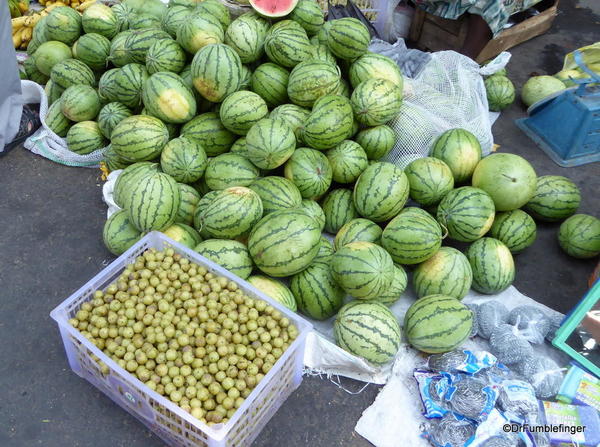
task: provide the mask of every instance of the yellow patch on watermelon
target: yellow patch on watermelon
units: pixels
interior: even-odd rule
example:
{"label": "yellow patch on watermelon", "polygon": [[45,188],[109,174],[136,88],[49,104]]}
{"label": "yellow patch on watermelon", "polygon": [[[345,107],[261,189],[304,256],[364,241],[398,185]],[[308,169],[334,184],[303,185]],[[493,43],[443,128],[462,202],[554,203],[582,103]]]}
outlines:
{"label": "yellow patch on watermelon", "polygon": [[509,249],[504,245],[498,245],[496,250],[497,254],[498,260],[503,270],[506,271],[514,269],[514,260],[512,255]]}
{"label": "yellow patch on watermelon", "polygon": [[213,102],[217,102],[222,99],[222,95],[218,91],[218,87],[216,83],[210,80],[199,78],[195,78],[197,79],[193,79],[193,83],[198,92],[207,100]]}
{"label": "yellow patch on watermelon", "polygon": [[157,99],[157,106],[164,115],[174,120],[182,120],[188,117],[190,112],[190,106],[185,96],[175,89],[165,89]]}
{"label": "yellow patch on watermelon", "polygon": [[111,9],[107,6],[103,4],[97,3],[86,9],[85,16],[90,18],[99,19],[106,21],[111,21],[114,15]]}
{"label": "yellow patch on watermelon", "polygon": [[479,232],[479,237],[481,237],[488,232],[491,227],[492,226],[494,221],[495,215],[496,214],[492,213],[487,220],[481,229],[480,234]]}
{"label": "yellow patch on watermelon", "polygon": [[191,45],[195,51],[197,51],[206,46],[212,44],[217,44],[222,42],[218,37],[213,34],[207,32],[199,31],[191,38]]}
{"label": "yellow patch on watermelon", "polygon": [[260,275],[253,275],[248,278],[247,281],[256,288],[272,299],[295,311],[296,309],[289,306],[292,297],[291,292],[283,283],[275,279]]}

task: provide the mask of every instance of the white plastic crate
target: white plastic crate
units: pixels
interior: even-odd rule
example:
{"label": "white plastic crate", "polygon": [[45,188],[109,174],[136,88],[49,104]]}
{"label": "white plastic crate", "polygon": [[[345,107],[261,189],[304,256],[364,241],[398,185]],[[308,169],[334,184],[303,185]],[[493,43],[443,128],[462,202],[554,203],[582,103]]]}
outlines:
{"label": "white plastic crate", "polygon": [[[151,232],[143,238],[52,311],[50,315],[58,324],[71,369],[81,377],[87,380],[143,423],[169,445],[180,447],[248,447],[288,396],[300,385],[302,378],[305,338],[312,328],[311,324],[293,312],[266,296],[248,283],[205,258],[158,232]],[[136,257],[151,248],[162,250],[168,247],[217,275],[224,276],[236,282],[247,295],[264,300],[282,312],[298,329],[299,335],[227,423],[211,427],[198,420],[169,400],[149,388],[134,376],[122,368],[70,325],[68,320],[74,316],[84,302],[91,300],[95,290],[105,290]]]}

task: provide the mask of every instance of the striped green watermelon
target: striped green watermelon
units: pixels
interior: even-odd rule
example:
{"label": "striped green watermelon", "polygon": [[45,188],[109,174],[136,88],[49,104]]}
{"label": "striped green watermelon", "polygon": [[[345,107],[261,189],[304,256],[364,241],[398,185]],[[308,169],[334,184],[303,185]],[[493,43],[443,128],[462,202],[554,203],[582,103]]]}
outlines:
{"label": "striped green watermelon", "polygon": [[104,4],[100,3],[95,3],[84,10],[81,21],[85,33],[97,33],[109,39],[113,38],[119,30],[119,25],[118,20],[111,8]]}
{"label": "striped green watermelon", "polygon": [[176,182],[169,175],[159,172],[142,176],[136,179],[137,183],[131,185],[130,198],[127,202],[125,208],[128,212],[130,220],[134,227],[141,231],[150,231],[155,230],[160,231],[172,225],[176,218],[180,200],[180,193]]}
{"label": "striped green watermelon", "polygon": [[455,128],[444,132],[435,140],[430,152],[430,156],[440,159],[446,163],[450,168],[454,176],[455,183],[460,183],[468,181],[471,177],[476,166],[481,159],[482,154],[480,143],[474,135],[465,129]]}
{"label": "striped green watermelon", "polygon": [[332,242],[325,236],[321,235],[319,251],[317,255],[313,261],[313,263],[324,263],[329,265],[331,258],[335,252]]}
{"label": "striped green watermelon", "polygon": [[76,41],[72,48],[73,57],[83,62],[93,70],[104,70],[106,67],[111,45],[110,40],[99,34],[92,33],[88,34],[85,34]]}
{"label": "striped green watermelon", "polygon": [[368,52],[360,57],[351,64],[349,71],[349,79],[353,88],[356,88],[359,84],[368,79],[375,78],[385,79],[395,84],[401,91],[403,87],[403,77],[400,69],[394,60],[387,56],[375,53]]}
{"label": "striped green watermelon", "polygon": [[111,138],[112,131],[116,125],[124,119],[132,115],[131,110],[124,105],[118,102],[111,102],[102,107],[98,115],[97,120],[98,124],[103,135],[107,138]]}
{"label": "striped green watermelon", "polygon": [[194,13],[206,17],[210,17],[217,20],[225,31],[232,23],[230,11],[228,7],[223,3],[219,0],[204,0],[201,2],[197,2],[195,6]]}
{"label": "striped green watermelon", "polygon": [[46,24],[47,16],[42,16],[38,22],[34,27],[32,32],[32,36],[27,46],[27,55],[32,56],[41,45],[48,40],[46,36]]}
{"label": "striped green watermelon", "polygon": [[133,186],[136,185],[139,179],[149,174],[153,174],[159,172],[160,167],[158,163],[146,162],[138,162],[126,167],[122,173],[118,176],[113,189],[113,199],[118,206],[122,208],[126,208],[126,206],[131,197],[131,191],[133,190]]}
{"label": "striped green watermelon", "polygon": [[51,10],[45,22],[45,36],[48,41],[60,41],[70,46],[81,36],[82,18],[78,12],[71,8],[66,6],[60,6]]}
{"label": "striped green watermelon", "polygon": [[267,117],[268,113],[268,108],[266,103],[258,94],[247,91],[239,91],[233,93],[225,99],[221,105],[219,112],[221,121],[228,130],[239,135],[246,135],[251,127],[260,120]]}
{"label": "striped green watermelon", "polygon": [[372,78],[364,81],[357,86],[354,90],[351,97],[352,106],[356,120],[363,125],[372,126],[382,125],[389,121],[398,115],[402,102],[402,89],[387,79]]}
{"label": "striped green watermelon", "polygon": [[489,110],[498,112],[510,106],[515,101],[515,87],[511,80],[508,77],[499,75],[494,75],[485,79],[484,83],[486,90],[486,95],[488,100]]}
{"label": "striped green watermelon", "polygon": [[221,191],[202,209],[199,202],[198,209],[199,214],[197,219],[202,231],[204,231],[214,238],[221,238],[234,239],[249,233],[262,216],[263,212],[263,207],[259,196],[253,191],[248,188],[235,186]]}
{"label": "striped green watermelon", "polygon": [[319,204],[315,200],[303,199],[299,207],[298,208],[314,219],[317,223],[321,231],[323,231],[325,224],[326,218],[323,210]]}
{"label": "striped green watermelon", "polygon": [[128,56],[133,63],[145,64],[148,50],[156,40],[165,39],[169,39],[171,38],[169,34],[159,29],[153,28],[147,29],[131,30],[124,43],[124,48]]}
{"label": "striped green watermelon", "polygon": [[513,283],[515,276],[515,270],[514,261],[511,253],[507,246],[500,241],[496,239],[488,237],[484,237],[472,243],[465,253],[473,272],[473,279],[472,288],[480,293],[489,294],[497,294],[504,290]]}
{"label": "striped green watermelon", "polygon": [[65,90],[61,98],[61,111],[69,120],[78,122],[95,119],[99,112],[100,108],[100,101],[96,90],[87,85],[73,85]]}
{"label": "striped green watermelon", "polygon": [[120,70],[119,68],[116,68],[108,70],[102,74],[98,82],[98,93],[102,101],[118,102],[117,92],[115,79]]}
{"label": "striped green watermelon", "polygon": [[303,108],[293,104],[284,104],[277,107],[271,111],[269,118],[277,120],[279,119],[286,123],[294,132],[298,146],[303,142],[301,134],[305,122],[308,118],[310,114],[309,110]]}
{"label": "striped green watermelon", "polygon": [[384,162],[376,162],[369,166],[361,175],[355,184],[353,197],[355,207],[360,215],[375,222],[382,222],[391,219],[399,213],[408,199],[409,191],[409,183],[407,177],[401,169],[390,163]]}
{"label": "striped green watermelon", "polygon": [[380,244],[381,240],[382,230],[378,225],[367,219],[361,218],[357,218],[348,222],[341,227],[337,233],[334,242],[335,249],[338,250],[349,243],[359,241],[363,241]]}
{"label": "striped green watermelon", "polygon": [[[333,66],[337,66],[337,61],[334,55],[330,51],[328,47],[324,44],[322,44],[318,43],[312,43],[311,55],[310,59],[324,62],[328,63]],[[345,80],[341,78],[337,93],[335,94],[344,94],[340,91],[346,91],[349,87]],[[344,95],[349,97],[351,94],[345,95]]]}
{"label": "striped green watermelon", "polygon": [[174,178],[177,182],[186,183],[192,183],[200,179],[206,170],[207,164],[207,156],[202,147],[194,141],[185,137],[179,137],[169,141],[163,148],[160,158],[160,162],[162,170]]}
{"label": "striped green watermelon", "polygon": [[256,93],[262,97],[269,107],[274,107],[288,102],[288,95],[287,90],[290,73],[284,68],[274,63],[269,62],[259,65],[252,74],[250,86],[252,91]]}
{"label": "striped green watermelon", "polygon": [[345,60],[353,60],[361,56],[366,53],[371,39],[369,31],[365,25],[359,20],[355,18],[351,18],[347,17],[332,21],[327,34],[327,44],[329,48],[335,56]]}
{"label": "striped green watermelon", "polygon": [[240,75],[240,79],[239,90],[251,90],[250,88],[252,73],[248,65],[242,65],[241,68]]}
{"label": "striped green watermelon", "polygon": [[177,29],[177,42],[190,54],[196,54],[202,48],[209,45],[222,43],[224,40],[224,31],[222,27],[219,23],[215,23],[200,15],[195,14],[189,16],[187,20]]}
{"label": "striped green watermelon", "polygon": [[111,143],[113,148],[118,155],[125,159],[133,162],[151,160],[158,156],[169,139],[169,133],[164,123],[157,118],[145,115],[134,115],[124,119],[114,127],[111,137]]}
{"label": "striped green watermelon", "polygon": [[66,137],[67,145],[70,151],[81,155],[85,155],[105,147],[107,142],[95,121],[82,121],[74,124],[68,131]]}
{"label": "striped green watermelon", "polygon": [[26,59],[23,63],[23,67],[27,78],[28,79],[41,85],[47,84],[50,80],[48,76],[42,73],[37,67],[35,61],[35,57],[32,55]]}
{"label": "striped green watermelon", "polygon": [[471,286],[473,278],[472,270],[469,262],[465,255],[456,249],[451,247],[441,247],[435,254],[416,268],[414,272],[413,279],[414,288],[418,298],[439,294],[449,296],[459,300],[463,299],[467,294]]}
{"label": "striped green watermelon", "polygon": [[246,144],[247,156],[250,161],[259,168],[268,170],[276,168],[280,166],[286,162],[294,152],[296,144],[295,136],[291,128],[279,120],[274,120],[265,118],[253,125],[248,132],[246,136]]}
{"label": "striped green watermelon", "polygon": [[117,3],[111,7],[111,9],[117,20],[117,26],[119,31],[129,30],[129,21],[134,15],[133,9],[126,3]]}
{"label": "striped green watermelon", "polygon": [[239,137],[234,143],[231,147],[230,152],[234,154],[243,156],[244,158],[246,155],[246,141],[245,137]]}
{"label": "striped green watermelon", "polygon": [[66,59],[54,65],[50,74],[51,80],[59,86],[65,89],[71,86],[80,85],[94,86],[96,83],[94,74],[90,68],[84,63],[76,59]]}
{"label": "striped green watermelon", "polygon": [[221,190],[235,186],[247,186],[260,176],[259,170],[248,160],[244,157],[236,154],[229,153],[225,153],[212,158],[208,162],[204,178],[209,188],[213,190]]}
{"label": "striped green watermelon", "polygon": [[341,287],[333,280],[333,276],[330,268],[328,264],[320,262],[315,262],[305,269],[291,278],[290,283],[290,288],[296,300],[299,310],[304,314],[311,318],[318,320],[325,320],[336,314],[343,304],[345,293]]}
{"label": "striped green watermelon", "polygon": [[241,78],[241,69],[242,63],[237,53],[231,48],[223,44],[215,44],[206,46],[196,53],[192,61],[191,67],[193,82],[196,89],[203,97],[212,102],[221,102],[230,94],[238,90]]}
{"label": "striped green watermelon", "polygon": [[210,260],[243,279],[247,279],[250,275],[253,268],[253,263],[247,248],[243,243],[233,240],[209,239],[198,244],[194,249],[199,254]]}
{"label": "striped green watermelon", "polygon": [[381,238],[381,244],[390,254],[396,263],[407,265],[417,264],[427,260],[436,253],[441,246],[442,240],[442,229],[436,220],[428,213],[420,208],[412,207],[407,207],[389,222],[383,231]]}
{"label": "striped green watermelon", "polygon": [[172,38],[176,38],[176,33],[179,28],[184,24],[190,15],[190,11],[187,7],[175,5],[168,8],[166,12],[163,16],[161,22],[161,28],[168,33]]}
{"label": "striped green watermelon", "polygon": [[317,33],[324,23],[324,13],[319,4],[314,0],[299,0],[298,3],[289,16],[290,19],[300,24],[305,30],[308,36],[314,35]]}
{"label": "striped green watermelon", "polygon": [[352,195],[352,191],[348,189],[334,189],[328,193],[322,203],[322,208],[324,212],[326,220],[324,228],[326,232],[333,234],[337,233],[343,225],[358,217],[358,213],[354,205]]}
{"label": "striped green watermelon", "polygon": [[71,49],[64,43],[56,41],[49,41],[41,44],[34,54],[33,61],[37,70],[46,76],[50,76],[53,66],[63,61],[72,58]]}
{"label": "striped green watermelon", "polygon": [[264,52],[264,43],[269,25],[266,20],[250,13],[246,13],[234,20],[225,32],[224,43],[234,49],[240,57],[240,59],[244,64],[258,61],[262,56]]}
{"label": "striped green watermelon", "polygon": [[260,275],[254,275],[247,278],[248,283],[249,283],[257,289],[273,300],[282,304],[289,309],[295,312],[297,309],[296,299],[288,287],[279,280]]}
{"label": "striped green watermelon", "polygon": [[446,194],[454,188],[454,178],[451,170],[443,161],[432,157],[425,157],[414,160],[408,165],[404,171],[408,179],[410,186],[410,197],[419,204],[426,207],[438,204]]}
{"label": "striped green watermelon", "polygon": [[391,256],[381,246],[365,241],[356,241],[345,245],[335,252],[331,261],[331,266],[334,279],[349,295],[361,299],[374,299],[390,288],[394,275],[394,264]]}
{"label": "striped green watermelon", "polygon": [[59,136],[65,138],[69,129],[71,125],[71,123],[64,115],[61,110],[61,102],[62,101],[58,100],[51,105],[48,110],[46,117],[44,118],[46,126]]}
{"label": "striped green watermelon", "polygon": [[273,62],[282,66],[291,68],[308,59],[311,53],[311,45],[305,30],[297,23],[290,20],[285,20],[277,23],[282,26],[275,31],[271,29],[266,37],[264,45],[266,56]]}
{"label": "striped green watermelon", "polygon": [[182,223],[188,225],[192,225],[196,208],[200,200],[200,194],[192,186],[178,182],[178,187],[180,191],[180,204],[175,221],[177,223]]}
{"label": "striped green watermelon", "polygon": [[353,183],[368,166],[368,162],[366,154],[361,146],[356,142],[349,140],[344,140],[334,148],[327,151],[327,157],[332,168],[333,176],[333,180],[338,183]]}
{"label": "striped green watermelon", "polygon": [[581,201],[581,196],[580,191],[576,184],[566,177],[560,176],[547,175],[538,177],[535,191],[533,196],[523,208],[535,218],[542,221],[554,222],[562,220],[574,214],[577,210]]}
{"label": "striped green watermelon", "polygon": [[187,58],[185,52],[178,43],[173,40],[167,39],[161,39],[155,41],[149,48],[146,57],[146,61],[145,61],[147,69],[150,74],[167,71],[171,72],[178,73],[185,67]]}
{"label": "striped green watermelon", "polygon": [[266,215],[254,227],[249,235],[248,246],[252,258],[259,269],[268,275],[278,277],[290,276],[300,272],[310,265],[319,252],[321,232],[315,220],[300,210],[294,209],[276,211]]}
{"label": "striped green watermelon", "polygon": [[394,145],[396,138],[394,131],[388,125],[381,125],[361,130],[356,134],[354,139],[364,150],[369,160],[378,160],[388,155]]}
{"label": "striped green watermelon", "polygon": [[370,302],[352,301],[340,309],[334,324],[334,335],[336,342],[341,348],[374,364],[384,364],[393,360],[401,345],[401,329],[395,316],[385,305],[377,302]]}
{"label": "striped green watermelon", "polygon": [[[343,96],[349,99],[351,98],[351,94],[350,87],[348,83],[343,77],[340,81],[340,84],[337,91],[334,93],[341,96]],[[357,124],[355,120],[356,130],[351,134],[354,135],[358,130],[358,122]]]}
{"label": "striped green watermelon", "polygon": [[144,65],[132,63],[122,67],[115,73],[111,89],[115,96],[107,99],[113,101],[117,101],[122,103],[130,108],[134,109],[140,106],[142,102],[142,93],[144,85],[148,77],[148,73]]}
{"label": "striped green watermelon", "polygon": [[600,219],[590,215],[582,214],[575,214],[564,221],[559,228],[558,239],[561,248],[569,255],[576,258],[585,259],[592,258],[600,254]]}
{"label": "striped green watermelon", "polygon": [[394,276],[390,287],[371,301],[374,301],[389,306],[393,305],[397,301],[398,301],[406,289],[408,282],[408,277],[406,271],[400,265],[394,264]]}
{"label": "striped green watermelon", "polygon": [[161,20],[154,16],[150,14],[146,14],[142,13],[134,16],[129,19],[129,29],[134,30],[149,28],[161,28]]}
{"label": "striped green watermelon", "polygon": [[536,225],[532,217],[522,210],[518,209],[505,212],[497,213],[492,226],[489,231],[488,235],[503,242],[509,249],[511,253],[516,254],[522,251],[534,243],[537,235]]}
{"label": "striped green watermelon", "polygon": [[264,215],[281,210],[300,207],[302,199],[300,192],[296,186],[289,180],[285,178],[276,176],[266,176],[268,177],[259,178],[253,181],[248,187],[256,192],[260,197],[263,205]]}
{"label": "striped green watermelon", "polygon": [[305,123],[301,133],[303,141],[309,146],[316,149],[329,149],[335,146],[351,136],[353,125],[352,107],[349,100],[344,97],[336,95],[328,95],[322,97],[315,102],[311,113]]}
{"label": "striped green watermelon", "polygon": [[112,254],[119,256],[122,254],[133,245],[140,240],[143,234],[131,224],[127,211],[123,210],[119,210],[110,216],[105,223],[103,229],[103,240],[106,247]]}
{"label": "striped green watermelon", "polygon": [[180,223],[173,223],[172,225],[162,231],[162,233],[168,237],[176,242],[181,244],[193,250],[202,240],[202,239],[198,232],[193,228],[188,225]]}
{"label": "striped green watermelon", "polygon": [[464,242],[471,242],[482,237],[491,227],[493,223],[495,214],[495,209],[493,201],[489,195],[485,191],[473,187],[465,186],[453,190],[446,194],[440,203],[437,210],[437,219],[443,228],[448,231],[448,236],[453,239]]}
{"label": "striped green watermelon", "polygon": [[296,104],[303,107],[312,107],[317,99],[327,95],[335,94],[339,87],[340,83],[340,71],[338,65],[332,65],[323,61],[311,59],[303,61],[296,65],[290,74],[287,89],[287,93],[291,101]]}
{"label": "striped green watermelon", "polygon": [[128,64],[133,62],[129,52],[126,47],[126,42],[128,37],[134,33],[128,30],[119,33],[112,39],[111,44],[110,51],[108,59],[113,65],[117,67],[121,67]]}
{"label": "striped green watermelon", "polygon": [[442,295],[431,295],[415,301],[406,312],[403,327],[408,343],[416,349],[431,354],[448,352],[460,347],[465,340],[470,336],[473,324],[473,314],[469,308],[453,297]]}
{"label": "striped green watermelon", "polygon": [[323,153],[313,149],[307,148],[297,148],[286,163],[284,171],[285,177],[293,182],[301,193],[302,197],[316,200],[326,193],[330,186],[333,178],[333,171],[330,163],[328,159]]}
{"label": "striped green watermelon", "polygon": [[[48,105],[50,106],[60,98],[65,89],[61,87],[50,79],[48,79],[44,88],[44,90],[48,98]],[[32,59],[31,57],[27,60]]]}
{"label": "striped green watermelon", "polygon": [[196,100],[191,90],[187,87],[182,79],[177,74],[169,72],[159,72],[150,76],[145,82],[142,91],[142,97],[143,103],[146,109],[150,114],[159,118],[166,123],[185,123],[191,120],[196,114]]}
{"label": "striped green watermelon", "polygon": [[123,169],[130,165],[130,163],[122,158],[116,154],[112,148],[112,145],[109,144],[105,149],[103,153],[103,158],[102,162],[103,162],[106,168],[110,172],[117,170]]}
{"label": "striped green watermelon", "polygon": [[229,151],[235,141],[237,136],[225,128],[221,122],[217,113],[209,112],[197,116],[184,125],[181,129],[181,135],[192,139],[199,143],[204,149],[206,153],[209,157],[215,156]]}

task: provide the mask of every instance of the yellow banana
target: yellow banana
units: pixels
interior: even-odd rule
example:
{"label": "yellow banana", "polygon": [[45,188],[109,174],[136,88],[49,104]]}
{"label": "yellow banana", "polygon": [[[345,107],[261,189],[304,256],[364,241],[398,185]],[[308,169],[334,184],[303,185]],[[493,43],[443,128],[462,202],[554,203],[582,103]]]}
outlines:
{"label": "yellow banana", "polygon": [[22,33],[22,40],[27,42],[31,40],[32,36],[33,29],[29,27],[28,28],[24,28],[24,29]]}
{"label": "yellow banana", "polygon": [[87,0],[82,3],[76,8],[78,11],[82,12],[95,3],[96,3],[96,0]]}
{"label": "yellow banana", "polygon": [[14,48],[18,48],[21,46],[22,40],[22,29],[19,30],[19,31],[12,36],[13,44]]}
{"label": "yellow banana", "polygon": [[31,26],[33,27],[41,20],[42,16],[42,15],[38,13],[33,16],[32,24]]}
{"label": "yellow banana", "polygon": [[74,2],[70,3],[70,7],[75,9],[78,10],[77,8],[81,5],[80,4],[78,1],[72,1]]}
{"label": "yellow banana", "polygon": [[26,21],[28,17],[26,16],[20,16],[22,17],[15,18],[11,20],[11,24],[14,32],[15,29],[24,26]]}

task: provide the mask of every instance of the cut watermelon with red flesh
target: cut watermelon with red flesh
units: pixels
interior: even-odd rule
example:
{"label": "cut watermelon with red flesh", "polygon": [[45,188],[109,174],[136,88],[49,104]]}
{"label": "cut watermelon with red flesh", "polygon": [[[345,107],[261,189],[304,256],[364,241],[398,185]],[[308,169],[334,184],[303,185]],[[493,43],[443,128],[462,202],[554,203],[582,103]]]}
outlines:
{"label": "cut watermelon with red flesh", "polygon": [[260,14],[266,17],[280,17],[288,15],[294,9],[298,2],[298,0],[250,0],[251,6]]}

